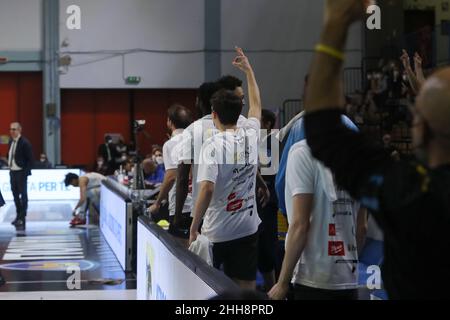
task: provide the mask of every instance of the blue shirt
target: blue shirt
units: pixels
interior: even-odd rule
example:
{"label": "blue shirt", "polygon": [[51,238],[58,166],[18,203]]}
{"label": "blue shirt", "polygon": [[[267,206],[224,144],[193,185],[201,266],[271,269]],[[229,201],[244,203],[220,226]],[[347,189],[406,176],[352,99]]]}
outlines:
{"label": "blue shirt", "polygon": [[[307,137],[305,136],[304,121],[302,117],[293,125],[290,131],[286,142],[283,151],[281,159],[279,165],[279,169],[276,178],[275,185],[276,193],[277,193],[279,209],[281,210],[284,215],[286,215],[285,196],[285,179],[287,162],[290,148],[295,144],[305,139]],[[359,131],[356,125],[346,116],[342,116],[342,121],[344,125],[353,130]]]}
{"label": "blue shirt", "polygon": [[165,169],[164,164],[159,164],[161,165],[158,165],[155,172],[149,176],[147,177],[149,178],[145,179],[146,181],[154,184],[161,183],[163,182],[165,174]]}

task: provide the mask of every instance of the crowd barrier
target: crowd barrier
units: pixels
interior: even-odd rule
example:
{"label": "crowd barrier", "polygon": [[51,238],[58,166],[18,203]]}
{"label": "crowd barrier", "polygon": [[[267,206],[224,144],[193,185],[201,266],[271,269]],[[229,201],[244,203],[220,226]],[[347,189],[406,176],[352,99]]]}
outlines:
{"label": "crowd barrier", "polygon": [[155,224],[148,217],[142,216],[138,218],[137,271],[137,300],[205,300],[230,291],[235,292],[239,291],[237,285],[220,271],[210,266],[198,256],[185,248],[164,230]]}

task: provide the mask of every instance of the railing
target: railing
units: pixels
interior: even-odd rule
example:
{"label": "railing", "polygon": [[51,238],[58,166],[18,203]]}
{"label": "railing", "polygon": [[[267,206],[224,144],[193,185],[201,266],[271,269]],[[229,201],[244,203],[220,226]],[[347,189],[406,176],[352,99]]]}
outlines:
{"label": "railing", "polygon": [[284,127],[293,117],[303,110],[303,107],[302,100],[298,99],[289,99],[284,101],[282,107],[279,111],[280,128]]}
{"label": "railing", "polygon": [[363,91],[363,72],[362,68],[358,67],[354,67],[352,68],[345,68],[343,73],[344,81],[344,86],[345,94],[347,95],[355,93],[357,91]]}

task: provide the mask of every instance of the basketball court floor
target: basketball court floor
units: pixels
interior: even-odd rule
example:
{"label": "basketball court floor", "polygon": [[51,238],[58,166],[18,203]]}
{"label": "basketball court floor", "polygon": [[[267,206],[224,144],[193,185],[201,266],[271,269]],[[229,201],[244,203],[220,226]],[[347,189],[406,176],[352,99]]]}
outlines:
{"label": "basketball court floor", "polygon": [[42,202],[37,201],[29,203],[26,231],[17,231],[11,224],[15,217],[15,206],[11,201],[0,209],[0,272],[5,281],[0,287],[0,299],[15,299],[88,300],[95,299],[134,300],[136,296],[136,282],[133,274],[125,273],[99,230],[98,226],[92,225],[81,226],[76,228],[70,228],[71,210],[76,203],[70,201]]}

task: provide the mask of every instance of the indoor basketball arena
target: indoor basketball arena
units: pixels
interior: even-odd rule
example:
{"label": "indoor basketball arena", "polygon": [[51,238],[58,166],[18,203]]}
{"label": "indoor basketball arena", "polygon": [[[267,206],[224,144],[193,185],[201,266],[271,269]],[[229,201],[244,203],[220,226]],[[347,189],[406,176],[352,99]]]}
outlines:
{"label": "indoor basketball arena", "polygon": [[[450,298],[450,261],[448,257],[450,221],[450,13],[449,0],[188,0],[0,0],[0,300],[169,300],[172,316],[211,317],[214,313],[244,318],[258,315],[278,319],[276,311],[294,309],[298,300],[358,301],[431,300]],[[213,309],[214,301],[239,300],[237,304]]]}

